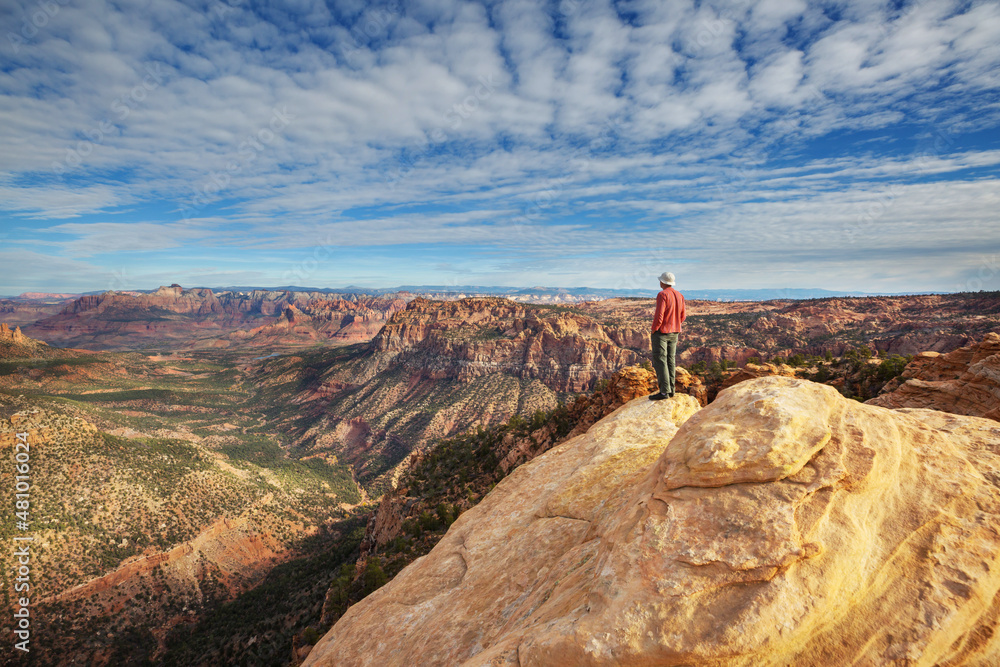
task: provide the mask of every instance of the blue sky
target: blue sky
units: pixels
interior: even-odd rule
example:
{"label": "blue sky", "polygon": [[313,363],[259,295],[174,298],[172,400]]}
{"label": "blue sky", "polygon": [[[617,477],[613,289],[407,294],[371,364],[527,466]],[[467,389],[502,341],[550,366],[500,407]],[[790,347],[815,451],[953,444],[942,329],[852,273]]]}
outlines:
{"label": "blue sky", "polygon": [[674,271],[680,288],[805,288],[895,292],[1000,289],[1000,8],[998,2],[746,1],[395,2],[99,0],[43,0],[0,7],[0,294],[183,286],[282,285],[386,287],[405,284],[653,288],[660,270]]}

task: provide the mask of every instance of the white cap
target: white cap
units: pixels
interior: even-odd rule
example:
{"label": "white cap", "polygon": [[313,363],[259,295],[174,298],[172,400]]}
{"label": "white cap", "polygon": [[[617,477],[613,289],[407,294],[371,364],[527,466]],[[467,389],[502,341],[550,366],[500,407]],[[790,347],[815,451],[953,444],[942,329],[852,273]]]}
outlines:
{"label": "white cap", "polygon": [[675,275],[669,272],[663,272],[659,277],[659,281],[664,284],[671,286],[675,284]]}

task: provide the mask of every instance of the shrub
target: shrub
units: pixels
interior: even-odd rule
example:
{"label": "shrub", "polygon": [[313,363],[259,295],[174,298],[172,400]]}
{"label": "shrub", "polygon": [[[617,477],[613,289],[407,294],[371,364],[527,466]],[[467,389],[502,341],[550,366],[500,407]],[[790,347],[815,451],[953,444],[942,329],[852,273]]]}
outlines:
{"label": "shrub", "polygon": [[418,522],[419,526],[422,531],[433,531],[439,527],[439,523],[438,518],[425,509],[418,517]]}
{"label": "shrub", "polygon": [[363,576],[364,592],[365,596],[373,592],[388,582],[388,578],[381,566],[381,559],[377,557],[373,557],[367,562]]}
{"label": "shrub", "polygon": [[875,374],[875,378],[879,381],[886,382],[900,375],[913,356],[908,356],[892,355],[891,357],[882,361],[876,369]]}

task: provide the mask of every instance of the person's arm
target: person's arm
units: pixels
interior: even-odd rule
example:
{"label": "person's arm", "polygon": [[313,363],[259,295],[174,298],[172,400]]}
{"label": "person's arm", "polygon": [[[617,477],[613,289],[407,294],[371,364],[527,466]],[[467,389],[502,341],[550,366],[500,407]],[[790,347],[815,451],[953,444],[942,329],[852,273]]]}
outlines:
{"label": "person's arm", "polygon": [[664,293],[662,291],[657,295],[656,306],[651,331],[656,332],[662,327],[666,312],[666,301],[664,297]]}
{"label": "person's arm", "polygon": [[685,300],[682,294],[678,293],[680,305],[679,312],[679,322],[682,323],[686,320]]}

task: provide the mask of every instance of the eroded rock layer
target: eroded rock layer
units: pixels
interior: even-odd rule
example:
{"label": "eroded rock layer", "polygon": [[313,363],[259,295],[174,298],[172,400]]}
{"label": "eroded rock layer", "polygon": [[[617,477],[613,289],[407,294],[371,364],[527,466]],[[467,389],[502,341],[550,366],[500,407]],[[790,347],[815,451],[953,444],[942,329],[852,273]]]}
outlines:
{"label": "eroded rock layer", "polygon": [[430,554],[407,567],[393,581],[350,609],[311,652],[306,665],[727,665],[993,665],[1000,661],[1000,487],[1000,428],[994,421],[927,410],[890,410],[845,399],[831,387],[785,377],[764,377],[737,384],[701,410],[689,395],[658,403],[638,398],[576,437],[517,469],[477,506],[463,514]]}
{"label": "eroded rock layer", "polygon": [[927,352],[917,355],[905,368],[900,380],[887,387],[884,393],[868,401],[869,404],[893,408],[909,407],[935,409],[962,415],[981,416],[1000,421],[1000,335],[990,332],[977,344],[960,348],[946,354]]}
{"label": "eroded rock layer", "polygon": [[355,343],[369,340],[393,313],[405,308],[406,300],[391,295],[376,297],[355,294],[331,295],[322,293],[280,290],[243,292],[223,291],[217,293],[207,288],[185,289],[178,285],[170,285],[148,294],[111,291],[96,295],[85,295],[66,305],[62,311],[40,320],[26,328],[28,333],[55,346],[71,346],[94,350],[226,348],[263,348],[306,345]]}

